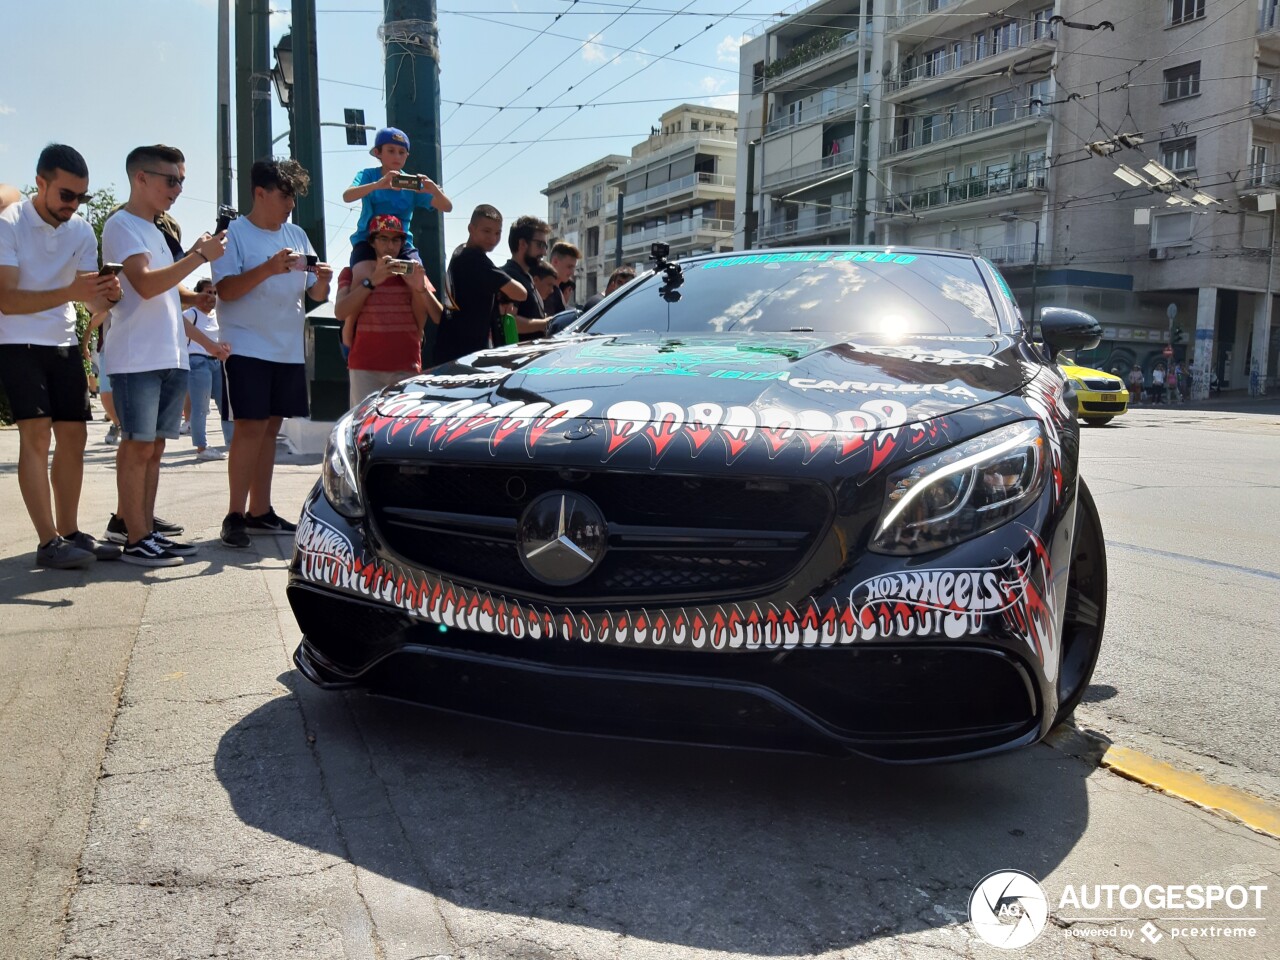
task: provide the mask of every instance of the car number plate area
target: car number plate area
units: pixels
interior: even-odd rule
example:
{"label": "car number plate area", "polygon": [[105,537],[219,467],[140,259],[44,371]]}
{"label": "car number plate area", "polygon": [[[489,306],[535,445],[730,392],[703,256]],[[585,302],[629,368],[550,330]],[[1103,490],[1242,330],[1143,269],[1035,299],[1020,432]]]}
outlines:
{"label": "car number plate area", "polygon": [[1102,402],[1114,402],[1118,400],[1118,395],[1114,393],[1103,393],[1101,397]]}

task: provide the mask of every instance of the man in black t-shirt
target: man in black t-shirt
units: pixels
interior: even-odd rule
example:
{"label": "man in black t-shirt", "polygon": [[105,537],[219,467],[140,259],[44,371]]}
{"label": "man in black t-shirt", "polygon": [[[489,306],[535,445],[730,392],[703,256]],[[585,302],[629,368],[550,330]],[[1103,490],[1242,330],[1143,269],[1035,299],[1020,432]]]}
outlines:
{"label": "man in black t-shirt", "polygon": [[536,217],[526,215],[519,218],[513,223],[508,232],[508,246],[512,256],[501,268],[526,290],[526,298],[519,303],[516,319],[521,342],[535,339],[545,334],[547,314],[542,300],[533,285],[531,272],[533,265],[541,261],[548,249],[550,230],[549,224]]}
{"label": "man in black t-shirt", "polygon": [[451,257],[445,277],[444,308],[435,346],[433,363],[440,364],[502,342],[494,337],[495,305],[499,291],[517,303],[527,299],[526,288],[492,264],[487,254],[501,241],[502,219],[500,212],[491,205],[481,204],[475,208],[468,226],[468,242]]}

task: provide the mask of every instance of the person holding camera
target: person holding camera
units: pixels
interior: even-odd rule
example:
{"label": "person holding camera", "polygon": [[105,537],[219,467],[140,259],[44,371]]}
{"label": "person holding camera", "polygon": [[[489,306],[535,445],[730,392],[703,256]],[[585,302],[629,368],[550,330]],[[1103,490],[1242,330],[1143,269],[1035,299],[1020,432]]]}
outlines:
{"label": "person holding camera", "polygon": [[113,272],[99,273],[95,231],[77,211],[88,199],[88,167],[79,152],[67,145],[51,144],[42,151],[36,165],[36,193],[29,199],[8,204],[0,214],[0,376],[18,429],[18,487],[38,537],[36,565],[67,570],[120,556],[120,551],[78,530],[78,511],[83,475],[83,458],[91,412],[86,374],[78,348],[74,302],[94,302],[99,310],[121,297],[120,283]]}
{"label": "person holding camera", "polygon": [[372,274],[356,284],[351,266],[341,270],[334,315],[343,322],[342,343],[347,353],[351,407],[369,394],[422,371],[421,343],[427,317],[439,324],[442,308],[420,263],[401,258],[406,235],[401,219],[391,215],[379,215],[370,220],[368,241],[376,255]]}
{"label": "person holding camera", "polygon": [[284,417],[308,417],[309,402],[305,361],[305,298],[327,301],[332,271],[328,264],[320,262],[305,231],[289,221],[297,195],[305,195],[310,185],[309,173],[294,160],[258,160],[250,167],[253,209],[228,224],[227,255],[213,266],[221,338],[234,345],[234,353],[224,361],[223,419],[235,422],[228,461],[229,509],[222,525],[220,541],[231,547],[248,547],[251,534],[294,534],[297,525],[278,516],[270,502],[277,438]]}

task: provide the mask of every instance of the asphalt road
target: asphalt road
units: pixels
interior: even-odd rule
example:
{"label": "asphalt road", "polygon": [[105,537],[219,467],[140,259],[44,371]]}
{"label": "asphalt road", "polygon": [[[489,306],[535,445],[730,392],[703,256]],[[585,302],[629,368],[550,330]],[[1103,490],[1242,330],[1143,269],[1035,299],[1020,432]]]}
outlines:
{"label": "asphalt road", "polygon": [[1135,409],[1106,427],[1082,431],[1082,471],[1099,505],[1108,546],[1110,589],[1106,642],[1091,689],[1077,715],[1080,724],[1102,730],[1114,739],[1197,770],[1207,777],[1280,799],[1280,669],[1276,665],[1280,623],[1280,403],[1244,404],[1235,410],[1186,411],[1178,408]]}
{"label": "asphalt road", "polygon": [[[17,434],[0,429],[0,654],[0,957],[18,960],[149,960],[163,958],[358,958],[362,960],[795,957],[1272,958],[1280,955],[1280,842],[1046,745],[983,762],[915,768],[590,741],[435,715],[359,694],[327,694],[300,680],[289,659],[299,637],[283,594],[288,542],[264,537],[242,552],[215,542],[225,503],[225,469],[175,444],[162,472],[160,511],[184,522],[203,552],[186,566],[144,573],[118,564],[74,574],[36,570],[12,472]],[[1099,502],[1113,553],[1109,643],[1081,724],[1234,784],[1275,790],[1276,672],[1266,655],[1276,621],[1275,486],[1280,416],[1155,410],[1085,435],[1085,471]],[[1073,909],[1059,900],[1073,885],[1264,884],[1262,908],[1232,915],[1252,936],[1188,940],[1210,912]],[[1022,952],[1000,952],[979,940],[966,914],[971,890],[988,873],[1012,867],[1035,875],[1048,895],[1052,921]],[[110,449],[91,445],[83,522],[95,530],[114,502]],[[314,461],[280,458],[275,505],[292,515],[315,474]],[[1169,516],[1186,536],[1169,550]]]}

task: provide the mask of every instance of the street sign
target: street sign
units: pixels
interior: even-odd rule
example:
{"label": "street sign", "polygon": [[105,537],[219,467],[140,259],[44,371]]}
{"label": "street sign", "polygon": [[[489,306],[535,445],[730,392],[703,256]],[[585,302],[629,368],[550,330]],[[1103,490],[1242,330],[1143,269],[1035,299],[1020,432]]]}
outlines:
{"label": "street sign", "polygon": [[1166,357],[1171,357],[1173,354],[1173,348],[1170,346],[1166,346],[1163,350],[1163,355]]}
{"label": "street sign", "polygon": [[346,137],[348,145],[367,145],[364,110],[347,108],[343,110],[346,130]]}
{"label": "street sign", "polygon": [[1176,303],[1170,303],[1167,308],[1167,316],[1171,323],[1176,318],[1178,311]]}

